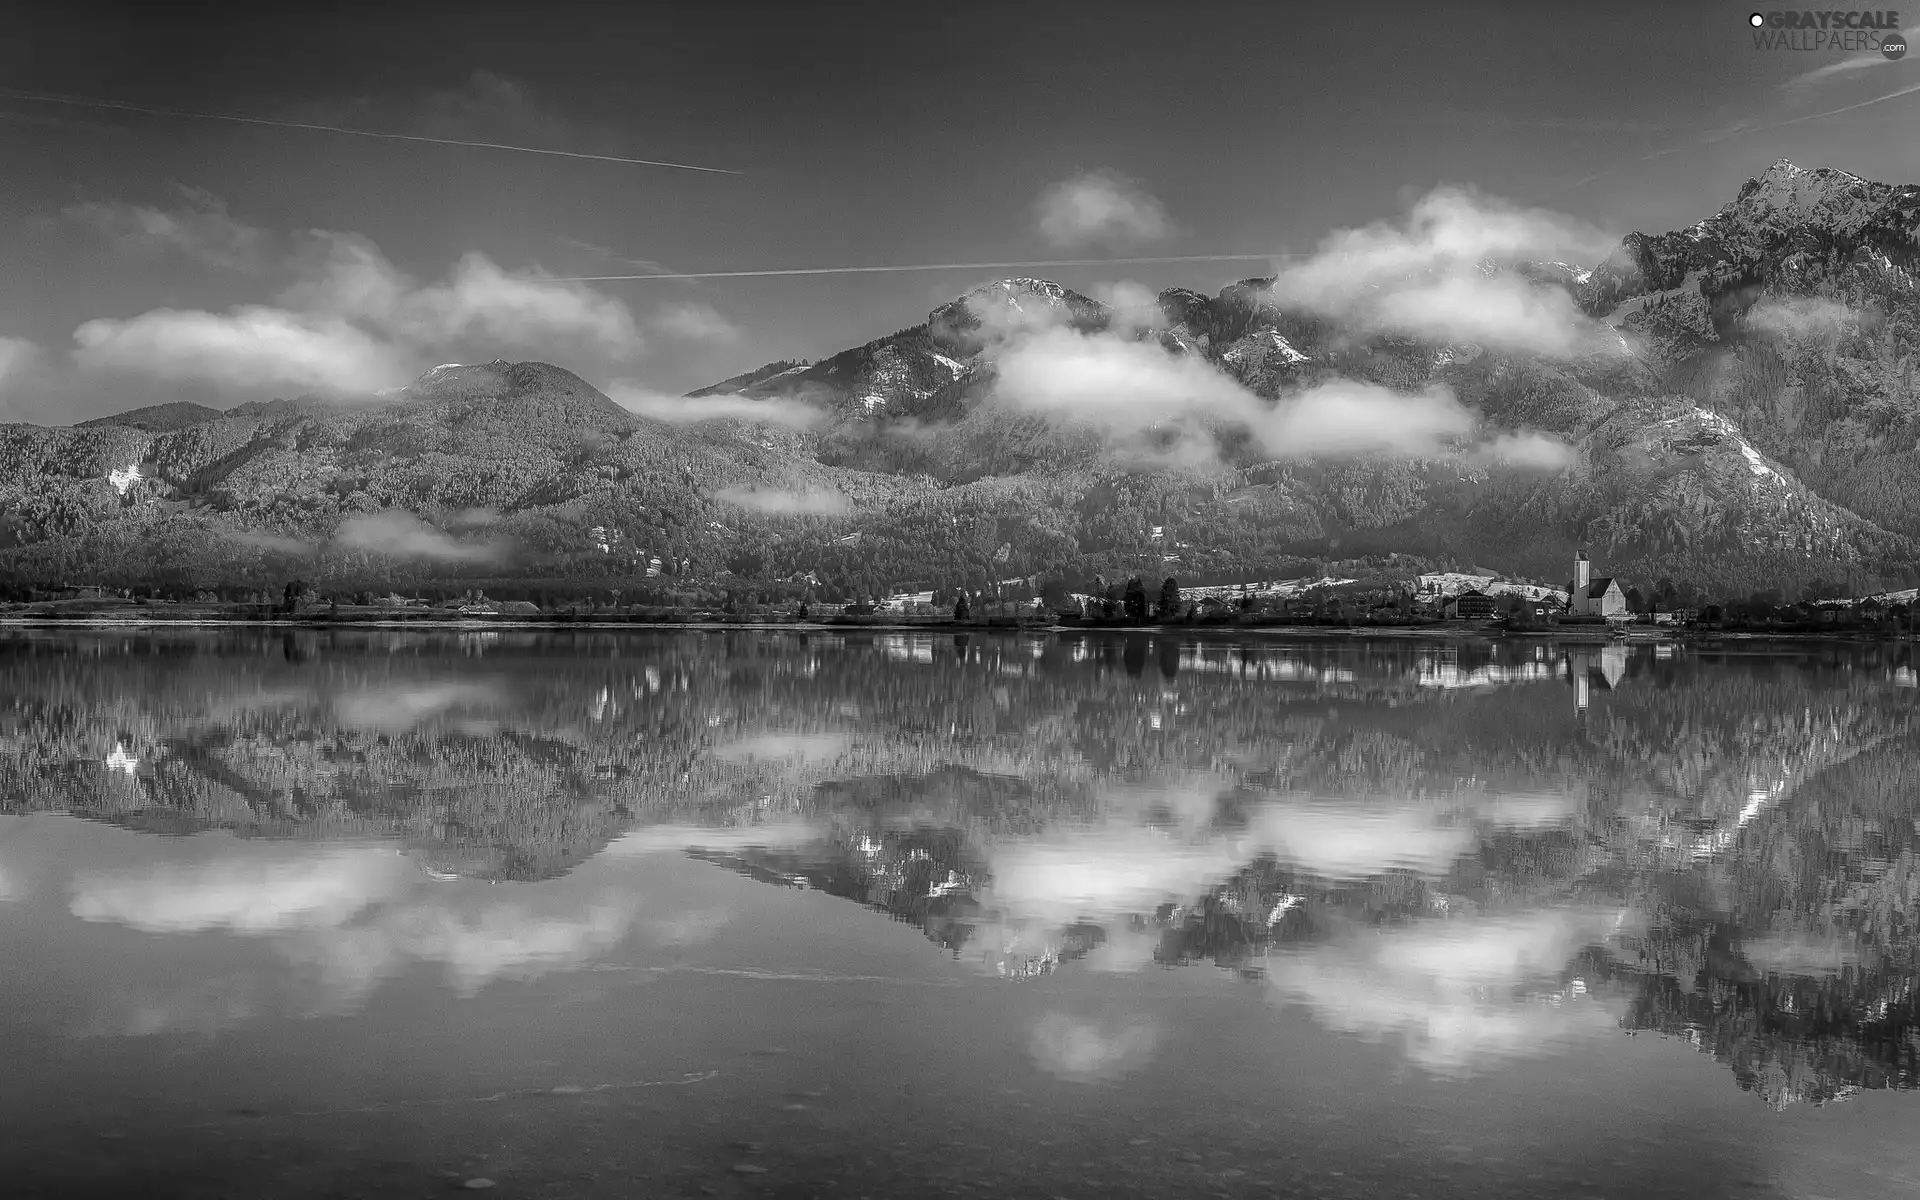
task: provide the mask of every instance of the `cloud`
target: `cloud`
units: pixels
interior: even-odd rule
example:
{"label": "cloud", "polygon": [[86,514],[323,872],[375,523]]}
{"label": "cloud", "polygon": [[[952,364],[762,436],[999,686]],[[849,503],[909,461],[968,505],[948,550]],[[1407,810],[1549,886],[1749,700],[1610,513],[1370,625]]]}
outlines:
{"label": "cloud", "polygon": [[1118,332],[1131,333],[1162,328],[1167,322],[1159,303],[1157,293],[1147,286],[1131,281],[1094,284],[1088,294],[1108,307],[1112,314],[1112,327]]}
{"label": "cloud", "polygon": [[1409,393],[1345,379],[1331,380],[1268,403],[1198,357],[1172,355],[1156,343],[1056,329],[1015,342],[997,359],[998,396],[1013,406],[1060,420],[1089,424],[1123,438],[1168,432],[1211,452],[1204,426],[1214,424],[1246,428],[1264,453],[1277,457],[1339,457],[1372,454],[1436,458],[1490,454],[1535,465],[1551,460],[1550,439],[1535,433],[1473,447],[1479,420],[1442,384]]}
{"label": "cloud", "polygon": [[1129,246],[1160,240],[1173,233],[1173,225],[1162,203],[1133,180],[1110,170],[1095,170],[1049,185],[1036,200],[1036,215],[1039,232],[1049,243],[1063,248],[1085,245]]}
{"label": "cloud", "polygon": [[695,302],[679,302],[662,306],[654,312],[649,321],[651,327],[668,336],[687,341],[726,344],[740,339],[740,330],[709,305]]}
{"label": "cloud", "polygon": [[844,734],[795,734],[763,733],[723,744],[713,751],[714,757],[723,762],[737,762],[755,760],[822,762],[837,759],[850,749],[853,740]]}
{"label": "cloud", "polygon": [[633,318],[623,303],[580,284],[553,281],[536,272],[507,273],[478,252],[465,255],[447,281],[405,296],[396,325],[401,334],[427,346],[474,341],[537,348],[559,342],[583,345],[616,360],[635,356],[643,346]]}
{"label": "cloud", "polygon": [[1505,466],[1526,470],[1555,471],[1562,469],[1574,460],[1573,448],[1559,439],[1538,432],[1502,433],[1479,447],[1472,457],[1478,464]]}
{"label": "cloud", "polygon": [[250,271],[263,267],[272,242],[266,231],[231,217],[223,200],[203,189],[175,184],[181,203],[170,209],[120,202],[83,202],[62,210],[67,219],[88,226],[125,249],[177,253],[226,269]]}
{"label": "cloud", "polygon": [[305,556],[315,552],[316,546],[312,543],[300,538],[255,531],[224,530],[220,535],[226,541],[272,553],[296,556]]}
{"label": "cloud", "polygon": [[74,877],[71,911],[83,920],[113,922],[155,933],[186,933],[216,930],[252,934],[337,926],[396,891],[413,874],[406,861],[390,851],[367,849],[330,849],[320,852],[304,847],[297,852],[239,853],[228,859],[195,864],[173,863],[133,872],[80,873]]}
{"label": "cloud", "polygon": [[459,541],[404,510],[391,511],[353,516],[342,521],[334,533],[333,546],[339,549],[388,555],[397,558],[455,562],[489,561],[501,557],[501,546]]}
{"label": "cloud", "polygon": [[1463,1075],[1512,1059],[1546,1054],[1574,1039],[1618,1032],[1615,1014],[1590,994],[1560,987],[1560,975],[1580,950],[1605,938],[1615,922],[1604,914],[1538,911],[1504,916],[1418,920],[1398,927],[1383,927],[1278,959],[1268,977],[1277,999],[1307,1007],[1321,1024],[1337,1032],[1378,1040],[1398,1039],[1414,1064],[1439,1075]]}
{"label": "cloud", "polygon": [[1276,301],[1368,327],[1393,330],[1432,339],[1476,342],[1503,349],[1564,356],[1582,351],[1595,333],[1564,289],[1537,285],[1511,272],[1487,266],[1516,260],[1595,261],[1611,251],[1616,241],[1590,225],[1548,210],[1522,208],[1464,188],[1442,187],[1421,198],[1400,223],[1381,222],[1328,235],[1310,258],[1280,268],[1271,291]]}
{"label": "cloud", "polygon": [[340,1011],[358,1005],[382,982],[417,962],[441,966],[455,992],[467,998],[497,979],[530,979],[554,971],[579,967],[618,946],[633,930],[642,905],[637,894],[609,891],[572,911],[542,911],[530,902],[506,901],[463,912],[447,901],[394,905],[375,914],[372,919],[331,929],[320,935],[289,941],[281,948],[289,959],[314,971],[327,993],[318,1010]]}
{"label": "cloud", "polygon": [[1052,837],[996,845],[991,856],[991,904],[1016,918],[1058,927],[1080,920],[1112,920],[1129,914],[1150,913],[1163,902],[1187,902],[1217,879],[1229,876],[1247,861],[1244,847],[1222,840],[1175,839],[1146,828],[1078,830]]}
{"label": "cloud", "polygon": [[770,514],[791,515],[844,515],[852,510],[852,502],[843,494],[833,489],[811,488],[801,491],[751,487],[728,487],[717,490],[713,495],[716,501]]}
{"label": "cloud", "polygon": [[1411,870],[1430,877],[1444,876],[1459,857],[1477,846],[1477,835],[1469,824],[1437,824],[1434,813],[1423,807],[1391,804],[1323,806],[1288,804],[1263,808],[1254,820],[1253,836],[1281,860],[1320,878],[1340,881],[1365,879],[1392,870]]}
{"label": "cloud", "polygon": [[395,340],[424,349],[472,344],[543,348],[558,343],[619,359],[635,356],[644,347],[635,320],[624,304],[581,283],[556,281],[537,271],[506,272],[481,253],[466,253],[441,283],[422,287],[392,264],[371,240],[355,234],[315,230],[306,235],[300,256],[303,277],[281,294],[280,303],[295,310],[328,314],[379,330]]}
{"label": "cloud", "polygon": [[603,362],[629,360],[645,348],[636,322],[624,304],[583,284],[553,280],[540,271],[505,271],[482,254],[468,253],[437,284],[421,285],[394,266],[369,239],[344,232],[313,231],[302,236],[288,265],[295,277],[270,304],[241,305],[224,311],[156,309],[128,319],[93,319],[74,331],[76,363],[82,368],[245,391],[285,387],[334,395],[364,395],[404,384],[428,362],[443,361],[464,348],[491,354],[503,348],[592,356]]}
{"label": "cloud", "polygon": [[454,710],[488,706],[501,700],[497,689],[488,684],[449,681],[437,683],[387,686],[361,689],[338,696],[334,702],[336,718],[341,725],[350,729],[400,733]]}
{"label": "cloud", "polygon": [[616,382],[607,387],[606,394],[628,411],[640,416],[673,424],[688,424],[719,420],[734,420],[775,425],[795,429],[807,428],[821,421],[825,415],[821,410],[802,401],[782,398],[759,400],[736,394],[687,397],[663,393],[635,384]]}
{"label": "cloud", "polygon": [[1039,1068],[1074,1083],[1091,1083],[1118,1078],[1146,1064],[1159,1040],[1158,1030],[1149,1022],[1103,1023],[1080,1019],[1056,1012],[1043,1016],[1036,1024],[1029,1038],[1029,1051]]}
{"label": "cloud", "polygon": [[157,309],[126,320],[94,319],[74,331],[76,362],[84,369],[137,374],[175,382],[199,382],[237,389],[288,387],[358,394],[397,384],[409,376],[406,358],[397,348],[344,321],[326,316],[310,316],[264,306],[241,306],[223,314],[194,310]]}
{"label": "cloud", "polygon": [[1780,337],[1828,340],[1836,338],[1857,324],[1859,315],[1840,302],[1816,297],[1766,297],[1746,313],[1745,322],[1750,330]]}

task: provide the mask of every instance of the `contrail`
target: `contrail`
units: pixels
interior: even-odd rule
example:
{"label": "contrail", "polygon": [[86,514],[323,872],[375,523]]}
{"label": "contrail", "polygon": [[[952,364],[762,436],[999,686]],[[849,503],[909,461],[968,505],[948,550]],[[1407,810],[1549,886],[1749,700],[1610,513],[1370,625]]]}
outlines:
{"label": "contrail", "polygon": [[1303,253],[1221,254],[1091,259],[1078,259],[824,267],[680,273],[657,273],[562,277],[554,277],[553,282],[606,282],[636,280],[687,280],[756,277],[909,272],[952,270],[1002,269],[1245,261],[1306,257]]}
{"label": "contrail", "polygon": [[1616,164],[1561,186],[1545,194],[1552,195],[1601,179],[1631,165],[1669,156],[1695,147],[1712,144],[1748,134],[1769,131],[1862,109],[1920,91],[1920,84],[1914,84],[1867,100],[1831,109],[1760,125],[1738,126],[1651,152]]}
{"label": "contrail", "polygon": [[158,108],[111,101],[82,99],[0,89],[0,96],[17,99],[98,109],[106,109],[172,117],[238,123],[271,127],[335,133],[361,137],[488,149],[585,160],[661,167],[705,173],[742,175],[738,170],[658,160],[594,154],[489,142],[373,131],[331,125],[285,121],[235,115]]}

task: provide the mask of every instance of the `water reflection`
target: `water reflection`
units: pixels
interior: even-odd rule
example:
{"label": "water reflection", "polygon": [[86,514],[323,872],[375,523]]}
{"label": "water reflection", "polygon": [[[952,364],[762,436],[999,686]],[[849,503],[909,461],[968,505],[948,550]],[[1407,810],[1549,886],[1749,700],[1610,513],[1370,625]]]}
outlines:
{"label": "water reflection", "polygon": [[[1920,1070],[1920,935],[1920,747],[1912,646],[1791,648],[1394,642],[1239,643],[1158,636],[978,637],[895,633],[455,636],[221,631],[207,634],[18,636],[0,642],[0,789],[11,814],[64,812],[124,829],[109,843],[31,818],[0,846],[0,921],[27,910],[148,937],[246,939],[268,953],[217,970],[107,979],[73,1033],[217,1032],[261,1017],[355,1012],[389,982],[425,970],[462,997],[493,983],[601,966],[636,944],[670,956],[711,941],[734,915],[656,886],[646,864],[664,847],[782,890],[841,897],[916,928],[949,959],[980,975],[1030,982],[1068,972],[1113,981],[1152,969],[1212,966],[1336,1035],[1377,1042],[1426,1073],[1451,1078],[1641,1030],[1713,1053],[1739,1085],[1777,1106],[1913,1085]],[[1049,1074],[1084,1083],[1121,1079],[1154,1059],[1165,1030],[1145,1017],[1048,1009],[1032,1023],[1026,1051]]]}

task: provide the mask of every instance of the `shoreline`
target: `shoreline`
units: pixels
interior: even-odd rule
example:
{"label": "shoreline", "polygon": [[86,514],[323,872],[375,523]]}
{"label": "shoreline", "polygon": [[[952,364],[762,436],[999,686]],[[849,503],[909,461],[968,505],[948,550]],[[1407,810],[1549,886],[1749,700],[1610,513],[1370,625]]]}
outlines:
{"label": "shoreline", "polygon": [[0,614],[0,629],[158,632],[170,628],[199,630],[231,628],[330,631],[365,629],[387,632],[632,631],[694,630],[703,631],[843,632],[847,631],[1014,634],[1168,634],[1220,637],[1275,636],[1348,640],[1529,641],[1599,645],[1723,641],[1904,643],[1918,640],[1914,634],[1853,630],[1714,630],[1635,627],[1624,636],[1586,628],[1509,630],[1496,627],[1449,624],[1422,626],[1362,626],[1174,623],[1137,625],[1040,622],[1002,618],[974,621],[840,619],[760,620],[645,619],[620,616],[556,619],[536,617],[440,616],[399,618],[300,616],[264,617],[207,614],[190,616],[48,615]]}

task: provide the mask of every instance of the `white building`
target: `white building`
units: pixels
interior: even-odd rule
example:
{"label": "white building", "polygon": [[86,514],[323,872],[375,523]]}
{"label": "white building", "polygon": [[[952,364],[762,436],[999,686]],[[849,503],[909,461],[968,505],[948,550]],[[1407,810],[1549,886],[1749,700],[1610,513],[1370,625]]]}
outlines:
{"label": "white building", "polygon": [[1574,574],[1569,586],[1568,614],[1576,616],[1596,616],[1624,620],[1629,616],[1623,591],[1617,579],[1610,577],[1592,577],[1587,555],[1582,551],[1577,554],[1574,564]]}

